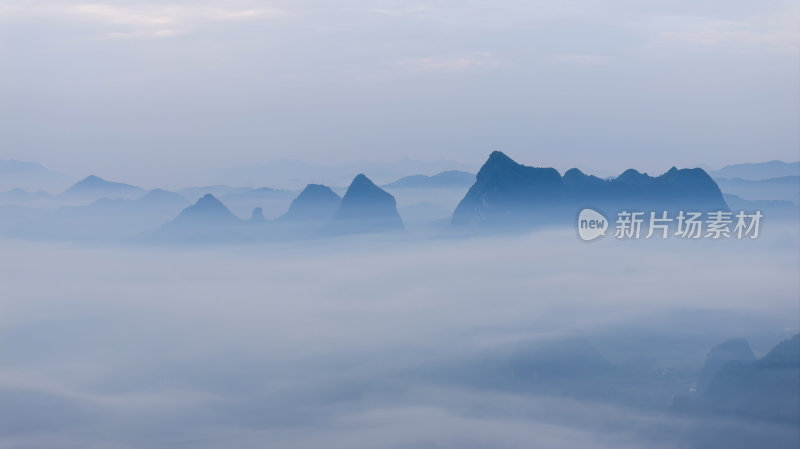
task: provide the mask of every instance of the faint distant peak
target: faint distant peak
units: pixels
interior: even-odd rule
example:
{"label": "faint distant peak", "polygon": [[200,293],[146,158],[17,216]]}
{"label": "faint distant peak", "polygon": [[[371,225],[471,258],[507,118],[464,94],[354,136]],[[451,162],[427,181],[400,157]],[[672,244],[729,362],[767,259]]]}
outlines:
{"label": "faint distant peak", "polygon": [[249,219],[250,223],[264,223],[267,221],[266,220],[263,214],[263,210],[261,207],[258,207],[254,208]]}
{"label": "faint distant peak", "polygon": [[212,194],[206,193],[194,204],[184,209],[173,221],[173,223],[189,223],[193,224],[212,223],[229,223],[240,222],[239,218],[232,214],[230,210],[219,200]]}
{"label": "faint distant peak", "polygon": [[763,162],[734,164],[726,166],[718,170],[708,172],[714,178],[740,178],[746,180],[760,180],[790,176],[800,176],[800,162],[786,162],[777,160]]}
{"label": "faint distant peak", "polygon": [[446,170],[430,176],[420,174],[407,176],[403,177],[383,186],[387,188],[437,188],[460,187],[467,187],[473,184],[476,178],[475,174],[463,171],[455,170]]}
{"label": "faint distant peak", "polygon": [[66,196],[79,195],[109,195],[114,196],[122,194],[127,195],[142,193],[144,190],[138,187],[128,184],[117,182],[108,181],[96,175],[90,175],[79,181],[64,191],[62,195]]}

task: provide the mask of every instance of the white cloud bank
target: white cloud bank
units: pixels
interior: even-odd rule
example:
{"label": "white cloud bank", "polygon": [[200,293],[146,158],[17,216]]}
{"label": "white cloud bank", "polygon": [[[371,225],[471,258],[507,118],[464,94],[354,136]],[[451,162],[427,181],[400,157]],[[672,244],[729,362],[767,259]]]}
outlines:
{"label": "white cloud bank", "polygon": [[[4,342],[0,362],[0,447],[59,448],[83,447],[316,448],[584,447],[588,448],[687,447],[674,439],[694,432],[694,422],[665,414],[594,402],[504,392],[459,383],[459,365],[432,377],[427,369],[506,350],[518,343],[574,335],[598,335],[608,329],[639,323],[657,335],[675,335],[683,352],[694,335],[711,335],[712,341],[748,333],[797,332],[797,230],[771,228],[757,241],[580,242],[573,232],[542,232],[523,236],[417,242],[360,238],[287,245],[173,250],[131,248],[90,248],[17,242],[0,242],[0,341]],[[648,358],[663,356],[642,332],[623,338],[623,349],[643,344]],[[674,327],[669,320],[646,320],[678,310],[693,318],[691,328]],[[701,344],[680,356],[698,365],[709,348]],[[727,313],[746,318],[724,324]]]}

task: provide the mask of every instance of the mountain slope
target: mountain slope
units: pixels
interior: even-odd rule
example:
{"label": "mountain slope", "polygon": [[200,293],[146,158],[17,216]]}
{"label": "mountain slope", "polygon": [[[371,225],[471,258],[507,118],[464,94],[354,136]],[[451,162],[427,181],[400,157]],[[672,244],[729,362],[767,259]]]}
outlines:
{"label": "mountain slope", "polygon": [[94,200],[102,198],[132,198],[143,194],[144,190],[138,187],[132,185],[121,183],[108,181],[94,175],[90,175],[70,187],[59,195],[60,199],[75,200]]}
{"label": "mountain slope", "polygon": [[177,217],[167,224],[169,226],[199,226],[236,224],[242,222],[239,218],[233,215],[227,207],[215,197],[211,194],[207,194],[202,197],[194,204],[182,210]]}
{"label": "mountain slope", "polygon": [[318,184],[309,184],[304,189],[291,203],[287,212],[278,219],[280,221],[323,221],[328,220],[334,215],[340,204],[341,198],[327,186]]}
{"label": "mountain slope", "polygon": [[342,233],[382,232],[400,231],[404,229],[402,220],[397,210],[395,198],[390,194],[377,186],[363,174],[358,174],[350,185],[331,221],[333,232]]}

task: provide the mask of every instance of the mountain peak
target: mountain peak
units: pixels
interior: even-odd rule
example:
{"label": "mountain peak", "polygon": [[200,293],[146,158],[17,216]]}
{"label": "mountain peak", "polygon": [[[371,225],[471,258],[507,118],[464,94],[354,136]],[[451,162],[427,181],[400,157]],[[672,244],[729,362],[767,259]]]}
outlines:
{"label": "mountain peak", "polygon": [[351,183],[345,195],[345,199],[348,195],[351,197],[358,194],[380,195],[386,197],[391,197],[392,201],[394,201],[394,197],[376,185],[367,177],[363,174],[358,174]]}
{"label": "mountain peak", "polygon": [[252,223],[262,223],[266,222],[266,220],[263,214],[263,210],[261,207],[257,207],[255,208],[254,208],[251,214],[249,221]]}
{"label": "mountain peak", "polygon": [[362,174],[358,174],[351,183],[350,188],[357,187],[377,187],[366,175]]}
{"label": "mountain peak", "polygon": [[390,194],[376,185],[363,174],[360,174],[354,178],[333,217],[334,222],[347,223],[346,227],[342,225],[340,231],[349,232],[368,232],[402,230],[404,226],[397,210],[395,198]]}
{"label": "mountain peak", "polygon": [[473,184],[476,178],[474,174],[467,172],[455,170],[446,170],[431,176],[419,174],[406,176],[383,186],[385,188],[454,188],[467,187]]}
{"label": "mountain peak", "polygon": [[157,188],[152,190],[137,199],[137,201],[148,203],[175,204],[184,204],[188,201],[183,197],[173,192]]}
{"label": "mountain peak", "polygon": [[495,149],[489,156],[486,163],[495,162],[511,162],[517,164],[511,158],[501,151]]}
{"label": "mountain peak", "polygon": [[341,198],[327,186],[319,184],[308,184],[304,189],[292,202],[287,213],[279,218],[281,220],[310,220],[314,221],[323,220],[327,220],[331,218],[340,204]]}
{"label": "mountain peak", "polygon": [[207,193],[194,204],[184,209],[171,223],[202,224],[223,224],[239,222],[240,220],[230,212],[228,208],[212,194]]}
{"label": "mountain peak", "polygon": [[192,207],[198,210],[205,210],[209,211],[216,210],[218,211],[223,209],[227,210],[227,207],[218,199],[214,195],[207,193],[197,200],[197,201]]}
{"label": "mountain peak", "polygon": [[128,197],[145,192],[138,187],[132,185],[116,182],[108,181],[95,175],[90,175],[76,183],[63,192],[62,195],[69,197],[88,197],[96,199],[103,197],[115,198]]}
{"label": "mountain peak", "polygon": [[488,158],[479,171],[477,175],[479,178],[493,172],[504,170],[510,170],[517,169],[522,166],[501,151],[493,151]]}
{"label": "mountain peak", "polygon": [[635,177],[643,176],[643,174],[635,169],[631,168],[630,168],[621,173],[618,178]]}
{"label": "mountain peak", "polygon": [[564,177],[573,176],[586,176],[580,169],[576,168],[571,168],[565,172]]}

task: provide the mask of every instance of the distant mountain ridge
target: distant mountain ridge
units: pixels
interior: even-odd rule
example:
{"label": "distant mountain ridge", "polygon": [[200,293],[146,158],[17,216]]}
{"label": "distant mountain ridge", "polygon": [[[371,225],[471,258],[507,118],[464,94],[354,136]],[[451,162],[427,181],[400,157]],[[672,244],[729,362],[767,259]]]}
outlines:
{"label": "distant mountain ridge", "polygon": [[114,209],[125,210],[131,207],[138,209],[145,208],[170,208],[183,206],[187,203],[186,199],[176,193],[160,189],[154,189],[135,199],[124,199],[102,198],[91,203],[86,207],[97,209]]}
{"label": "distant mountain ridge", "polygon": [[413,175],[404,177],[383,186],[385,188],[435,188],[458,187],[467,187],[475,182],[475,175],[471,173],[457,170],[444,171],[432,176],[420,175]]}
{"label": "distant mountain ridge", "polygon": [[284,188],[299,189],[310,183],[340,186],[350,181],[359,173],[369,173],[371,178],[382,185],[402,177],[414,174],[433,174],[447,170],[470,170],[473,166],[450,160],[423,161],[407,158],[402,158],[396,161],[386,162],[358,161],[342,164],[331,164],[313,163],[289,159],[284,159],[244,166],[221,168],[206,171],[206,176],[216,182],[231,183],[245,181],[249,184],[263,184],[276,185]]}
{"label": "distant mountain ridge", "polygon": [[715,178],[740,178],[746,180],[762,180],[772,178],[777,178],[787,176],[800,176],[800,162],[786,162],[778,160],[756,163],[746,163],[729,165],[717,170],[708,173]]}
{"label": "distant mountain ridge", "polygon": [[651,211],[674,210],[728,210],[720,189],[711,177],[701,169],[678,169],[674,167],[656,178],[629,168],[616,178],[604,179],[585,174],[577,169],[570,169],[562,176],[553,168],[530,167],[519,164],[501,152],[495,150],[477,174],[476,181],[458,205],[452,217],[452,225],[523,226],[547,223],[566,223],[573,219],[581,208],[590,207],[613,213],[620,209]]}
{"label": "distant mountain ridge", "polygon": [[757,180],[751,180],[739,178],[714,178],[723,193],[736,195],[744,199],[753,201],[762,200],[773,201],[777,200],[790,201],[800,205],[800,175],[796,176],[786,176]]}
{"label": "distant mountain ridge", "polygon": [[67,199],[87,200],[89,199],[94,200],[102,198],[131,198],[146,193],[143,189],[135,186],[123,183],[109,181],[94,175],[90,175],[73,185],[59,195],[60,198]]}
{"label": "distant mountain ridge", "polygon": [[0,159],[0,191],[19,189],[35,192],[43,190],[51,192],[61,191],[75,179],[72,176],[51,170],[39,163],[14,160],[4,160]]}

